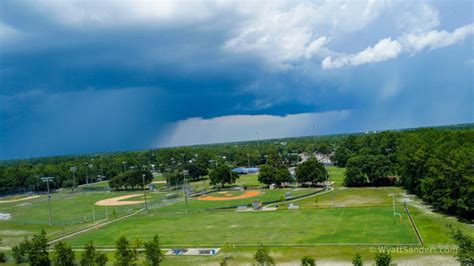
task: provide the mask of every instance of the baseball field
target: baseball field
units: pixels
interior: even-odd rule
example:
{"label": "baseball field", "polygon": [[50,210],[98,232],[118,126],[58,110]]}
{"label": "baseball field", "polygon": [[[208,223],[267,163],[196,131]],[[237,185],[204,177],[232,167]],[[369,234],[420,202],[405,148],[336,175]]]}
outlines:
{"label": "baseball field", "polygon": [[[372,247],[386,246],[421,247],[421,240],[427,246],[452,246],[453,242],[447,234],[445,227],[446,218],[437,216],[422,209],[409,200],[407,206],[413,217],[413,223],[402,203],[408,200],[402,189],[395,187],[367,188],[346,188],[342,186],[344,169],[331,167],[330,172],[334,182],[329,190],[323,188],[283,188],[270,190],[259,188],[257,176],[247,176],[240,182],[250,182],[255,186],[248,190],[228,190],[215,191],[185,199],[182,190],[167,190],[147,191],[146,212],[143,191],[115,191],[81,192],[61,191],[52,194],[51,203],[52,226],[49,225],[48,195],[26,195],[0,198],[0,213],[5,214],[0,222],[1,249],[8,249],[44,228],[50,240],[60,239],[75,248],[80,248],[90,240],[99,248],[113,248],[118,237],[124,235],[131,240],[147,241],[155,234],[160,235],[160,242],[164,248],[211,247],[231,247],[235,262],[250,263],[249,251],[262,244],[271,248],[275,256],[284,256],[283,260],[291,262],[304,251],[329,260],[352,257],[356,251],[366,256],[373,256]],[[168,257],[164,264],[177,265],[189,263],[189,258]],[[205,264],[218,262],[223,255],[195,259]],[[252,210],[252,202],[261,202],[262,210]],[[393,256],[403,258],[416,255],[396,254]],[[204,181],[199,181],[192,185],[199,186]],[[415,232],[415,225],[420,233],[419,237]],[[86,228],[78,234],[70,234]]]}

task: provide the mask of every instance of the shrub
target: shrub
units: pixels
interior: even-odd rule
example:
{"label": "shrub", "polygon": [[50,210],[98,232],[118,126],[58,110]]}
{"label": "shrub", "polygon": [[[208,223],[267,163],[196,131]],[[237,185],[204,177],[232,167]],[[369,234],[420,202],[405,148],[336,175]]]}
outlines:
{"label": "shrub", "polygon": [[352,262],[354,266],[363,266],[363,264],[361,256],[358,252],[353,259]]}
{"label": "shrub", "polygon": [[269,254],[269,252],[268,248],[267,248],[262,245],[260,248],[258,248],[254,256],[254,258],[256,262],[256,264],[260,266],[264,266],[275,265],[275,263],[273,259]]}
{"label": "shrub", "polygon": [[304,266],[314,266],[316,265],[315,260],[315,259],[309,256],[304,256],[301,260],[301,265]]}
{"label": "shrub", "polygon": [[379,266],[389,266],[392,258],[391,257],[390,253],[389,253],[385,251],[381,252],[377,252],[375,253],[375,257],[376,265]]}

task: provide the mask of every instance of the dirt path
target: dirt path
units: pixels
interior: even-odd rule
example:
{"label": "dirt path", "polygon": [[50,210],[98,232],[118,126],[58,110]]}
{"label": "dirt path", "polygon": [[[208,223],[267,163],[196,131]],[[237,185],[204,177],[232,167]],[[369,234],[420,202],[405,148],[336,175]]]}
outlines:
{"label": "dirt path", "polygon": [[37,195],[33,195],[35,196],[31,196],[23,198],[8,200],[0,200],[0,203],[8,203],[22,201],[38,198],[41,196]]}
{"label": "dirt path", "polygon": [[225,197],[205,196],[200,196],[202,197],[197,198],[197,200],[208,201],[225,201],[230,200],[243,199],[257,196],[261,194],[259,191],[253,190],[249,190],[251,191],[247,191],[243,194],[238,196],[229,196],[230,194],[224,193],[224,195]]}

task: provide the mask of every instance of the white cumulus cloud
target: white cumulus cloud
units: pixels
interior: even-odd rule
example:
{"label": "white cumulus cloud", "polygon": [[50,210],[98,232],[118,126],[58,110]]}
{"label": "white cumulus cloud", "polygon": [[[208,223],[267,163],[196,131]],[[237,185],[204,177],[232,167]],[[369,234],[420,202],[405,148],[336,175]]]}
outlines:
{"label": "white cumulus cloud", "polygon": [[434,49],[449,46],[462,41],[468,36],[474,33],[474,24],[469,24],[458,28],[452,32],[442,31],[438,31],[434,30],[417,35],[413,34],[408,35],[406,39],[407,45],[408,50],[416,52],[426,49]]}
{"label": "white cumulus cloud", "polygon": [[387,60],[392,59],[398,56],[402,50],[399,42],[390,38],[381,39],[377,44],[372,47],[368,47],[364,50],[360,52],[353,54],[342,54],[337,56],[333,59],[331,56],[327,57],[323,60],[321,64],[322,68],[326,69],[337,68],[348,66],[355,66],[374,62],[378,62]]}

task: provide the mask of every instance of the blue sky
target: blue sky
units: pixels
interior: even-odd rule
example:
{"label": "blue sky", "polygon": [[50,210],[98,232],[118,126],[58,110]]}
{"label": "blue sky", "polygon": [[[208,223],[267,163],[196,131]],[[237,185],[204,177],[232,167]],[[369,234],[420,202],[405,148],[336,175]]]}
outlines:
{"label": "blue sky", "polygon": [[5,1],[0,1],[0,159],[4,159],[150,148],[192,144],[412,127],[473,122],[474,30],[472,1],[227,1],[74,1]]}

